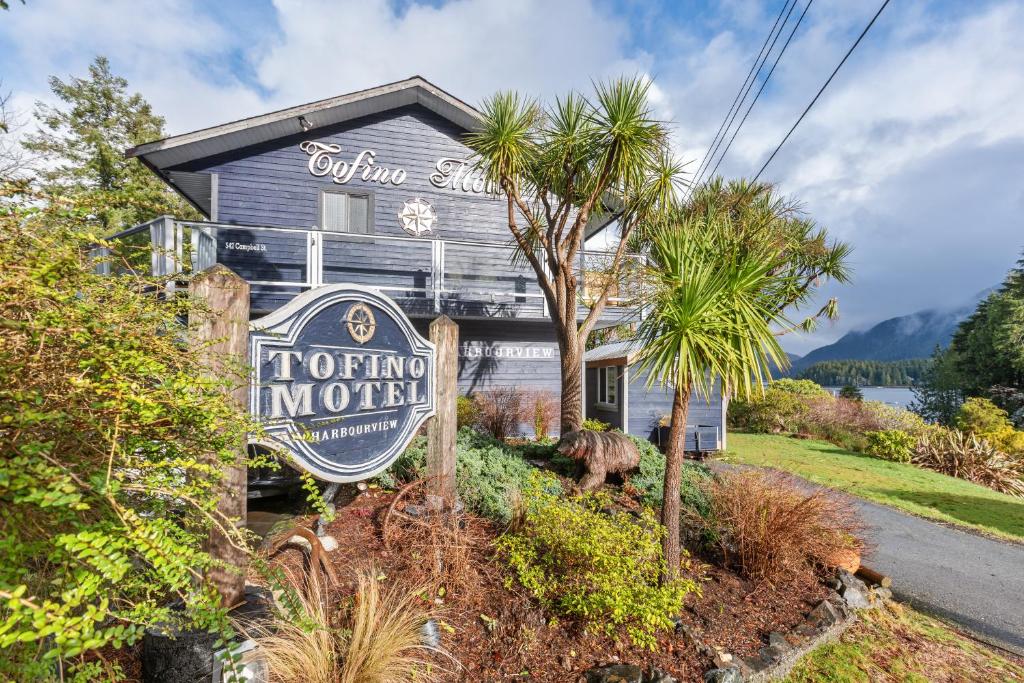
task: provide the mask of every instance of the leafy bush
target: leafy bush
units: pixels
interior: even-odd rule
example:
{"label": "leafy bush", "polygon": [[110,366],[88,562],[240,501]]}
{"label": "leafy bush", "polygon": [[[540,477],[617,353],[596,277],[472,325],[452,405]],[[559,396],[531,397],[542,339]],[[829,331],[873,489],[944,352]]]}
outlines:
{"label": "leafy bush", "polygon": [[457,427],[460,429],[463,427],[472,427],[476,425],[478,421],[478,408],[476,402],[472,397],[461,395],[457,397],[456,408]]}
{"label": "leafy bush", "polygon": [[[93,237],[74,231],[77,218],[51,211],[42,225],[40,215],[0,214],[0,440],[4,444],[0,467],[0,649],[0,678],[32,679],[41,658],[50,666],[57,657],[72,665],[87,651],[137,642],[146,627],[159,623],[227,630],[226,615],[213,588],[198,580],[213,564],[202,546],[216,524],[237,547],[246,542],[233,520],[217,517],[215,506],[224,464],[233,463],[253,424],[244,411],[225,401],[223,392],[246,377],[209,378],[197,353],[184,342],[187,331],[179,321],[197,309],[183,299],[162,300],[163,282],[131,276],[96,276],[86,255]],[[170,610],[171,598],[183,600],[184,612]]]}
{"label": "leafy bush", "polygon": [[[516,447],[507,445],[486,434],[464,427],[459,432],[457,439],[456,482],[458,494],[468,509],[498,522],[507,523],[511,521],[518,493],[525,487],[536,470],[525,461]],[[397,481],[411,481],[424,477],[426,472],[426,438],[417,437],[380,481],[386,485],[394,485]]]}
{"label": "leafy bush", "polygon": [[912,463],[952,476],[968,480],[1010,495],[1024,497],[1024,458],[1013,458],[999,451],[987,441],[956,429],[936,428],[918,442]]}
{"label": "leafy bush", "polygon": [[1007,453],[1024,454],[1024,432],[1016,430],[1006,411],[1000,408],[987,398],[972,397],[966,400],[960,408],[955,420],[956,427],[961,431],[972,434],[991,443],[994,447]]}
{"label": "leafy bush", "polygon": [[607,431],[612,427],[609,423],[593,418],[588,418],[583,421],[582,425],[582,429],[585,429],[597,432],[603,432]]}
{"label": "leafy bush", "polygon": [[706,484],[711,504],[711,514],[706,518],[696,517],[694,522],[705,526],[708,534],[718,538],[718,546],[726,562],[735,565],[741,574],[755,581],[773,583],[811,574],[817,565],[835,566],[836,559],[849,550],[859,550],[863,544],[858,538],[861,528],[854,510],[849,504],[820,490],[810,494],[804,493],[779,474],[760,471],[745,471],[726,474]]}
{"label": "leafy bush", "polygon": [[868,440],[867,453],[891,461],[903,463],[911,463],[917,441],[915,437],[901,430],[870,431],[865,434]]}
{"label": "leafy bush", "polygon": [[738,398],[730,401],[728,412],[729,424],[734,427],[760,433],[776,433],[786,431],[799,431],[811,400],[831,401],[832,397],[826,390],[810,380],[797,380],[785,378],[771,382],[762,395],[746,399]]}
{"label": "leafy bush", "polygon": [[694,581],[682,579],[660,587],[658,582],[665,569],[661,545],[664,530],[647,508],[639,520],[624,512],[601,512],[609,503],[607,496],[592,494],[571,500],[549,493],[535,479],[524,493],[524,516],[521,528],[500,538],[497,545],[517,580],[547,609],[564,616],[581,619],[589,629],[613,633],[616,628],[624,626],[633,643],[654,649],[656,631],[675,628],[672,618],[680,613],[686,595],[700,591]]}
{"label": "leafy bush", "polygon": [[861,406],[876,426],[875,429],[880,431],[889,430],[899,430],[907,433],[915,437],[920,437],[929,429],[930,425],[920,415],[909,410],[889,405],[879,401],[864,401]]}
{"label": "leafy bush", "polygon": [[504,440],[519,433],[520,425],[524,420],[524,407],[525,395],[520,389],[514,386],[507,386],[482,391],[474,395],[477,410],[476,425],[481,429],[497,439]]}

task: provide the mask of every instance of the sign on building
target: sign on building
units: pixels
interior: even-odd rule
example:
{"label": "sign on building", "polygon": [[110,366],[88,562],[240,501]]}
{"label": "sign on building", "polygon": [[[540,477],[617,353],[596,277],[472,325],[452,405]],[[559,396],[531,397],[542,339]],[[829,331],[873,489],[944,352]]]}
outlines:
{"label": "sign on building", "polygon": [[424,421],[434,413],[434,346],[416,332],[408,318],[393,301],[374,289],[348,284],[324,286],[305,292],[271,314],[251,323],[250,360],[254,373],[250,393],[251,411],[262,420],[270,446],[288,451],[297,465],[322,480],[347,483],[372,477],[390,465],[406,447]]}

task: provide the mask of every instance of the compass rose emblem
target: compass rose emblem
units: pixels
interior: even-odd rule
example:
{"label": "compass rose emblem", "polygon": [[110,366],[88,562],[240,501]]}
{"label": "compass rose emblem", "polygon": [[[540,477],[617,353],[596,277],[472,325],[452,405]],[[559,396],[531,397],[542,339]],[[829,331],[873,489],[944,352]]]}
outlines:
{"label": "compass rose emblem", "polygon": [[436,213],[430,204],[421,198],[415,198],[404,203],[402,210],[397,213],[405,231],[414,236],[420,236],[433,231],[433,226],[437,219]]}
{"label": "compass rose emblem", "polygon": [[374,336],[376,324],[375,318],[369,307],[361,303],[355,303],[349,307],[345,320],[348,330],[353,340],[360,344],[368,342]]}

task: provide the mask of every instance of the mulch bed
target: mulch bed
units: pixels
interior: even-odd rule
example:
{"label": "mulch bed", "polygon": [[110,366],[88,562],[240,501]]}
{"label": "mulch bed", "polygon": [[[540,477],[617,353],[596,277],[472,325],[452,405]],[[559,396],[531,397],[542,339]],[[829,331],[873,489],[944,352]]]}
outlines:
{"label": "mulch bed", "polygon": [[[343,585],[337,588],[339,596],[354,591],[354,570],[371,566],[388,579],[407,587],[430,585],[440,614],[442,645],[459,664],[439,660],[449,671],[446,681],[579,681],[583,672],[594,666],[620,662],[661,669],[682,681],[701,681],[704,671],[714,666],[681,632],[660,634],[654,653],[632,645],[623,633],[616,637],[586,633],[579,625],[564,619],[553,621],[518,586],[506,587],[503,566],[495,557],[491,544],[501,531],[489,522],[467,515],[461,517],[457,543],[460,547],[453,572],[439,580],[434,576],[428,529],[423,523],[388,524],[390,548],[382,536],[382,525],[396,493],[368,490],[339,508],[336,518],[327,528],[341,546],[329,556]],[[769,631],[789,631],[829,592],[817,581],[759,588],[726,570],[692,557],[686,574],[700,581],[702,596],[690,596],[681,619],[702,642],[742,656],[755,654],[766,642]],[[291,548],[281,551],[272,562],[298,573],[306,561],[302,550]]]}

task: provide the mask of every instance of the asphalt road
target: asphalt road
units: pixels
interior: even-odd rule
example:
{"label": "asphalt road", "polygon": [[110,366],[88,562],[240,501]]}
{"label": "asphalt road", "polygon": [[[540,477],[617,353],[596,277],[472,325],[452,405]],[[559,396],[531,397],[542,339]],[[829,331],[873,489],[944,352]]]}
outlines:
{"label": "asphalt road", "polygon": [[[1024,544],[1004,542],[923,519],[832,489],[834,495],[843,496],[859,509],[867,527],[865,535],[871,548],[863,558],[863,564],[892,578],[894,597],[913,606],[920,611],[934,615],[959,625],[981,640],[1024,657]],[[811,490],[822,488],[791,473],[783,473],[799,486]],[[713,469],[744,469],[748,467],[712,461]]]}
{"label": "asphalt road", "polygon": [[874,547],[864,559],[866,565],[893,578],[893,595],[922,611],[944,618],[961,625],[981,639],[1024,656],[1024,545],[1002,542],[932,522],[874,503],[853,499],[868,526],[867,539]]}

